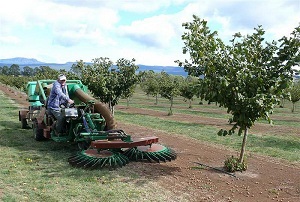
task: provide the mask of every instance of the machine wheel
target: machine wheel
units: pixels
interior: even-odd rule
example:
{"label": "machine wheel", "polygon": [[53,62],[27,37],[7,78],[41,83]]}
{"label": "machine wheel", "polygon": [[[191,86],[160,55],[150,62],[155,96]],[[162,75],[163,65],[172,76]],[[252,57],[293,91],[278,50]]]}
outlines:
{"label": "machine wheel", "polygon": [[24,129],[29,129],[30,127],[28,125],[26,117],[25,119],[23,119],[25,118],[21,119],[21,128]]}
{"label": "machine wheel", "polygon": [[82,141],[84,142],[79,142],[77,143],[79,151],[86,150],[90,147],[91,143],[90,141]]}
{"label": "machine wheel", "polygon": [[45,138],[43,134],[43,129],[39,129],[38,127],[38,123],[37,120],[34,120],[32,126],[33,130],[33,134],[36,141],[40,141],[45,140]]}

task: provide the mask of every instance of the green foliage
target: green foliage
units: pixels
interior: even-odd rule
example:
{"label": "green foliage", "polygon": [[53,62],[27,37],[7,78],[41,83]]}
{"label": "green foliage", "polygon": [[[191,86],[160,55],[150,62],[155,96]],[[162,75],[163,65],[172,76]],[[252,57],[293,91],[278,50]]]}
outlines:
{"label": "green foliage", "polygon": [[34,69],[35,75],[35,80],[37,80],[52,79],[56,80],[58,76],[60,73],[60,72],[56,70],[51,68],[48,66],[39,66],[41,67],[37,67]]}
{"label": "green foliage", "polygon": [[108,103],[113,113],[113,108],[118,102],[120,98],[127,98],[131,96],[134,90],[134,86],[137,84],[138,78],[135,72],[139,67],[134,64],[135,60],[134,59],[130,60],[123,59],[119,59],[115,66],[109,58],[100,57],[93,60],[93,65],[86,65],[81,61],[77,62],[77,66],[73,66],[73,71],[82,72],[80,76],[85,84],[90,89],[92,93],[100,99],[103,103]]}
{"label": "green foliage", "polygon": [[182,36],[185,45],[183,49],[184,54],[189,53],[191,62],[185,60],[185,62],[176,61],[180,66],[184,66],[185,70],[191,75],[199,77],[204,75],[203,84],[200,93],[200,97],[210,102],[214,102],[218,103],[220,107],[225,107],[232,116],[228,121],[234,124],[228,132],[223,132],[223,135],[232,134],[236,128],[240,128],[238,134],[240,134],[253,126],[256,121],[262,118],[267,120],[271,123],[269,114],[273,112],[274,107],[280,103],[280,99],[284,91],[288,86],[292,79],[292,66],[299,63],[299,27],[292,34],[291,38],[284,37],[278,42],[282,42],[278,48],[276,41],[263,43],[265,32],[261,26],[254,29],[254,33],[246,36],[236,33],[231,41],[232,45],[227,45],[219,38],[216,31],[212,32],[207,25],[207,21],[201,19],[194,15],[193,22],[184,23],[183,26],[186,31]]}
{"label": "green foliage", "polygon": [[140,85],[142,89],[146,94],[146,95],[150,95],[157,98],[155,103],[157,106],[158,102],[158,95],[160,91],[160,83],[161,73],[155,73],[154,71],[150,70],[151,71],[147,71],[143,72],[141,76],[140,77]]}
{"label": "green foliage", "polygon": [[294,83],[293,84],[288,90],[290,94],[290,100],[291,100],[293,104],[292,111],[293,113],[295,110],[295,103],[299,101],[300,99],[300,83],[299,81]]}
{"label": "green foliage", "polygon": [[184,101],[189,101],[189,108],[192,108],[191,101],[192,101],[194,96],[199,94],[198,93],[199,89],[201,89],[201,84],[198,78],[188,75],[183,81],[180,87],[180,94],[184,99]]}
{"label": "green foliage", "polygon": [[77,79],[81,80],[82,76],[83,64],[84,66],[83,60],[78,60],[76,64],[72,64],[72,68],[71,66],[69,73],[71,73],[76,76]]}
{"label": "green foliage", "polygon": [[246,171],[247,169],[247,164],[245,160],[243,162],[239,162],[239,158],[237,157],[232,156],[228,158],[227,158],[224,163],[224,169],[229,172],[242,171]]}
{"label": "green foliage", "polygon": [[19,76],[21,74],[19,65],[15,64],[12,64],[9,69],[9,75]]}
{"label": "green foliage", "polygon": [[1,74],[5,75],[9,75],[9,67],[7,66],[3,66],[1,70]]}
{"label": "green foliage", "polygon": [[182,76],[178,76],[170,75],[165,72],[161,72],[161,76],[159,84],[160,86],[159,92],[162,97],[167,99],[170,100],[170,109],[168,115],[172,115],[173,114],[172,109],[173,105],[173,101],[174,97],[176,97],[180,95],[180,87],[183,81],[183,77]]}
{"label": "green foliage", "polygon": [[165,72],[161,72],[161,76],[162,75],[159,83],[160,85],[160,92],[161,96],[169,100],[171,100],[175,97],[179,95],[180,95],[180,87],[183,81],[183,77],[182,76],[178,76],[170,75]]}
{"label": "green foliage", "polygon": [[23,68],[22,75],[25,76],[33,76],[34,74],[34,69],[28,66],[26,66]]}
{"label": "green foliage", "polygon": [[116,65],[118,68],[118,78],[121,88],[122,94],[121,92],[123,98],[128,98],[132,96],[134,92],[136,85],[138,82],[138,76],[136,75],[136,71],[137,71],[139,67],[134,64],[135,60],[136,59],[128,60],[122,58],[117,61]]}
{"label": "green foliage", "polygon": [[275,105],[279,104],[282,92],[287,86],[292,77],[291,67],[280,65],[274,56],[278,49],[275,42],[263,44],[265,31],[259,26],[252,35],[248,35],[244,38],[238,33],[234,35],[232,42],[232,46],[226,46],[217,36],[217,32],[211,32],[207,26],[207,22],[194,16],[194,22],[182,25],[191,32],[185,33],[182,38],[185,42],[184,53],[189,51],[192,60],[191,64],[187,62],[184,65],[185,69],[192,75],[199,76],[204,75],[203,83],[203,87],[200,93],[200,97],[211,102],[216,102],[221,106],[227,108],[232,117],[229,121],[235,125],[231,128],[234,130],[238,127],[242,128],[240,132],[253,126],[254,122],[261,118],[269,120],[269,113],[271,113]]}
{"label": "green foliage", "polygon": [[10,86],[15,87],[21,90],[21,91],[25,90],[25,85],[26,85],[28,81],[32,79],[31,77],[19,76],[0,75],[0,82],[6,85]]}

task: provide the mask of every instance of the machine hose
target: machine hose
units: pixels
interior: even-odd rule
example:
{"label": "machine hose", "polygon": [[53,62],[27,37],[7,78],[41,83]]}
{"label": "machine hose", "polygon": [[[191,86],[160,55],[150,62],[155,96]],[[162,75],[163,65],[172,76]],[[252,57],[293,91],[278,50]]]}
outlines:
{"label": "machine hose", "polygon": [[81,101],[85,103],[86,103],[92,100],[95,102],[94,109],[94,110],[96,113],[100,113],[102,115],[106,122],[106,130],[116,129],[115,128],[116,126],[113,115],[112,114],[105,104],[99,101],[87,94],[77,85],[76,85],[71,89],[73,90],[76,97]]}

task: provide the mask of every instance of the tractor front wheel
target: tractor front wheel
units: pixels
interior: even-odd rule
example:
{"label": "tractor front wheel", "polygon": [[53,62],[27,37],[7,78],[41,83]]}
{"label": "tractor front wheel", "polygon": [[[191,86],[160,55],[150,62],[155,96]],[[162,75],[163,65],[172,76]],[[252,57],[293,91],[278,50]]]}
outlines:
{"label": "tractor front wheel", "polygon": [[34,120],[32,126],[33,130],[33,134],[36,141],[40,141],[45,140],[45,138],[43,134],[43,129],[38,128],[38,124],[37,120]]}
{"label": "tractor front wheel", "polygon": [[21,120],[21,127],[22,129],[26,129],[30,128],[28,125],[26,117],[25,120],[23,117]]}

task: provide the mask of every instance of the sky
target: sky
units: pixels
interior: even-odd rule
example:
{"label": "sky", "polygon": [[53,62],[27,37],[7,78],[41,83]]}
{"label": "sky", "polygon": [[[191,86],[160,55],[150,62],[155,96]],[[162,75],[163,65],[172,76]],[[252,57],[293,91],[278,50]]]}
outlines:
{"label": "sky", "polygon": [[300,0],[0,0],[0,59],[4,59],[17,57],[34,58],[42,62],[57,63],[75,62],[81,60],[88,62],[100,57],[107,57],[114,62],[121,58],[130,60],[134,58],[137,64],[167,66],[177,66],[174,60],[182,60],[189,56],[182,53],[183,42],[181,36],[184,32],[183,23],[192,21],[192,15],[196,15],[202,19],[207,20],[210,30],[218,32],[218,36],[226,43],[231,39],[233,34],[240,32],[244,35],[252,34],[255,28],[261,25],[266,32],[266,40],[270,41],[279,39],[290,34],[300,24]]}

